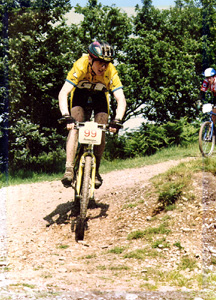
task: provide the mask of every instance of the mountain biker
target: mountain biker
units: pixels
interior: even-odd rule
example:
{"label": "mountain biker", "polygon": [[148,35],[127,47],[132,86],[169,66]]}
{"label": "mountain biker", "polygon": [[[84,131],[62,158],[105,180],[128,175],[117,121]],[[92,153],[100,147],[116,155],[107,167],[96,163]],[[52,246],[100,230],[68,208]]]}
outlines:
{"label": "mountain biker", "polygon": [[[111,123],[109,130],[112,132],[116,132],[118,127],[121,123],[126,109],[126,101],[123,90],[123,87],[116,69],[112,63],[115,55],[113,47],[106,42],[94,41],[88,46],[88,54],[85,54],[74,63],[72,68],[69,72],[62,88],[59,93],[59,106],[62,116],[67,117],[72,116],[75,120],[80,122],[85,121],[85,115],[88,101],[92,102],[95,117],[95,121],[101,124],[107,124],[109,111],[109,91],[112,92],[117,102],[117,106],[115,118]],[[65,173],[61,181],[65,187],[70,187],[73,180],[73,175],[74,160],[78,143],[78,131],[74,129],[74,123],[70,123],[66,125],[69,131],[66,146],[66,166]],[[94,152],[96,159],[96,169],[95,188],[99,188],[102,183],[102,179],[99,173],[99,168],[101,159],[105,146],[105,133],[103,132],[101,145],[95,145]],[[70,108],[68,108],[68,95],[71,94]]]}
{"label": "mountain biker", "polygon": [[204,72],[205,79],[204,80],[201,87],[201,97],[203,102],[205,99],[205,94],[209,89],[212,93],[213,97],[213,101],[214,107],[216,104],[216,73],[215,69],[211,68],[207,68]]}

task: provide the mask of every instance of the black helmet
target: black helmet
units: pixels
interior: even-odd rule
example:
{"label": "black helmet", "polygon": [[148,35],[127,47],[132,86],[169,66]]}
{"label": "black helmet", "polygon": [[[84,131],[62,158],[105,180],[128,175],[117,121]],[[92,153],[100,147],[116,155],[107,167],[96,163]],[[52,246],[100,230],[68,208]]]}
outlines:
{"label": "black helmet", "polygon": [[102,42],[96,41],[89,45],[88,51],[90,55],[93,59],[96,59],[107,62],[112,62],[114,58],[115,53],[113,47],[106,42]]}

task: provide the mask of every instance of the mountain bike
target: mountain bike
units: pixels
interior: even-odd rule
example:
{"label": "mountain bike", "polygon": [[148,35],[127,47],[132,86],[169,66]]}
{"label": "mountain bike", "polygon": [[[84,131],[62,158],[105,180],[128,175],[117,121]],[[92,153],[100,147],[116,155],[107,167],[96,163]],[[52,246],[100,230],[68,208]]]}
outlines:
{"label": "mountain bike", "polygon": [[[103,131],[107,131],[111,125],[105,124],[99,124],[93,121],[88,121],[84,122],[74,122],[74,129],[78,129],[78,140],[79,144],[75,159],[74,166],[74,179],[71,187],[75,190],[74,202],[79,208],[79,214],[75,221],[75,224],[72,222],[72,230],[75,225],[75,237],[76,241],[84,239],[84,234],[87,223],[87,219],[86,218],[88,206],[90,200],[94,200],[95,183],[96,167],[96,159],[94,153],[94,145],[98,145],[101,144],[102,134]],[[69,120],[69,118],[65,119],[65,118],[58,119],[59,123],[63,123]],[[117,130],[123,127],[121,124],[117,124]]]}
{"label": "mountain bike", "polygon": [[202,154],[202,156],[207,157],[211,156],[213,152],[215,145],[215,133],[216,135],[215,127],[216,113],[216,109],[212,104],[208,103],[209,104],[204,104],[202,108],[203,113],[207,113],[211,116],[210,117],[209,121],[205,121],[201,126],[199,133],[199,148]]}

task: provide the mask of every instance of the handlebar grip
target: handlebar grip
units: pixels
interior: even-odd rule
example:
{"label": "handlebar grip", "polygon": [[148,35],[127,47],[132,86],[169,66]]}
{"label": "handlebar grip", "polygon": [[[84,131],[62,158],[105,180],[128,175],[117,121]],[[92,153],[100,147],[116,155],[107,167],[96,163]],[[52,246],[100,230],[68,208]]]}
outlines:
{"label": "handlebar grip", "polygon": [[73,117],[69,116],[65,116],[61,117],[59,120],[58,118],[58,123],[61,124],[69,124],[77,122],[76,121]]}
{"label": "handlebar grip", "polygon": [[123,127],[123,125],[120,120],[119,122],[116,121],[112,121],[109,123],[109,127],[118,129],[122,129]]}

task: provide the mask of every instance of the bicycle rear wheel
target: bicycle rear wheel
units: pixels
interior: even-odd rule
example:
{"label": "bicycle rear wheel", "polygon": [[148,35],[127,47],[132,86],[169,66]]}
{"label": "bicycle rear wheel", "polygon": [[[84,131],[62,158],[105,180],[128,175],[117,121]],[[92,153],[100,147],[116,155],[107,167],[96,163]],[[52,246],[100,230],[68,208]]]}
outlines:
{"label": "bicycle rear wheel", "polygon": [[76,228],[75,232],[76,238],[76,240],[83,240],[84,238],[84,233],[86,225],[86,217],[89,200],[90,194],[90,189],[91,171],[92,157],[90,156],[86,156],[85,159],[85,164],[84,169],[82,186],[81,191],[80,210],[80,214],[77,220]]}
{"label": "bicycle rear wheel", "polygon": [[213,123],[209,121],[205,121],[201,126],[199,133],[199,148],[201,152],[204,157],[208,157],[212,155],[214,149],[215,143],[215,136],[214,129],[212,130]]}

